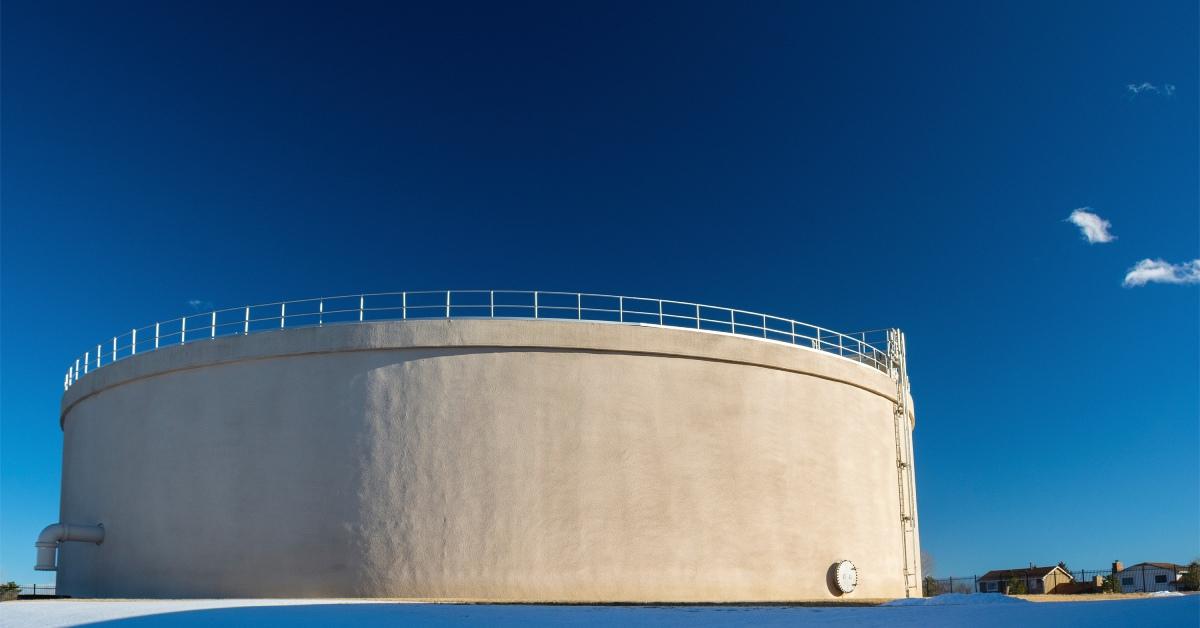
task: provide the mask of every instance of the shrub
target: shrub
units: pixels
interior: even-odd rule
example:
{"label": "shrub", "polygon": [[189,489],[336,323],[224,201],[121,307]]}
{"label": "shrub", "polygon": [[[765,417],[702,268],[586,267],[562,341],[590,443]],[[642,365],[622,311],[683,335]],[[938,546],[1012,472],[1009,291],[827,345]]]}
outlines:
{"label": "shrub", "polygon": [[1180,589],[1188,591],[1200,591],[1200,561],[1193,561],[1188,565],[1187,572],[1182,575]]}
{"label": "shrub", "polygon": [[1006,594],[1011,595],[1020,595],[1028,593],[1025,581],[1014,576],[1013,576],[1006,582]]}

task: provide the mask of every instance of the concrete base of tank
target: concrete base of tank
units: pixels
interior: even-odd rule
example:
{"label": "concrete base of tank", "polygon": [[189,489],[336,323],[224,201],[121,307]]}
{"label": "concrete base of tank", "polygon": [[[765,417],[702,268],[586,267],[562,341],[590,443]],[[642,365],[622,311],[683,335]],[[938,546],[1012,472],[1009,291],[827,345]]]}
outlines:
{"label": "concrete base of tank", "polygon": [[[726,334],[600,323],[497,320],[435,320],[336,325],[222,338],[143,354],[104,367],[77,382],[63,398],[64,459],[61,521],[106,526],[103,545],[65,543],[60,551],[59,591],[66,595],[128,597],[381,597],[560,602],[717,602],[867,599],[905,597],[893,410],[896,385],[887,375],[859,363],[817,351]],[[843,559],[855,562],[861,581],[852,594],[838,596],[828,579],[829,565]]]}

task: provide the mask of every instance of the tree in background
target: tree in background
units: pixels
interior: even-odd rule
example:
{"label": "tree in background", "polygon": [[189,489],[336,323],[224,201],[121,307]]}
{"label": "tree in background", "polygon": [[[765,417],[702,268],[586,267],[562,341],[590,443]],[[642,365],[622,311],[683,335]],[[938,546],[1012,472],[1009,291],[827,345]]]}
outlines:
{"label": "tree in background", "polygon": [[922,549],[920,553],[920,562],[921,572],[925,577],[935,576],[936,568],[936,563],[932,555],[928,552]]}
{"label": "tree in background", "polygon": [[923,595],[926,597],[930,597],[938,595],[942,593],[940,583],[931,575],[925,575],[923,582]]}
{"label": "tree in background", "polygon": [[1188,591],[1200,591],[1200,560],[1194,560],[1187,566],[1187,572],[1182,575],[1180,589]]}
{"label": "tree in background", "polygon": [[1122,588],[1119,579],[1119,572],[1115,572],[1105,577],[1100,590],[1104,593],[1122,593]]}
{"label": "tree in background", "polygon": [[1017,578],[1015,575],[1010,577],[1006,584],[1006,595],[1022,595],[1028,593],[1024,579]]}

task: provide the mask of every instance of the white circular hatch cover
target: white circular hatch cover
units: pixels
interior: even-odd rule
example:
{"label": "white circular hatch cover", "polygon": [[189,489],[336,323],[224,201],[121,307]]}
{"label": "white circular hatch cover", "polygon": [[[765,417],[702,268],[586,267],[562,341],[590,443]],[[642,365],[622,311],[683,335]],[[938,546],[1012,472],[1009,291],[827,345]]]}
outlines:
{"label": "white circular hatch cover", "polygon": [[855,590],[858,583],[858,574],[857,569],[853,563],[847,560],[844,560],[837,563],[835,571],[836,584],[839,590],[845,593],[849,593]]}

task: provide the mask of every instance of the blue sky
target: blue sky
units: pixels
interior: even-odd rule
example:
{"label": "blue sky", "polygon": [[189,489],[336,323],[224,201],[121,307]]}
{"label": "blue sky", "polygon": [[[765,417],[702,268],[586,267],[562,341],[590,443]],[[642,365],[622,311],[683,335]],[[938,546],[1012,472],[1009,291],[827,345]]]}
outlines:
{"label": "blue sky", "polygon": [[[0,350],[0,580],[47,581],[32,570],[35,533],[57,519],[62,437],[57,420],[63,370],[77,353],[122,330],[187,313],[193,299],[220,307],[351,292],[456,288],[509,288],[600,292],[689,300],[767,312],[847,331],[899,326],[907,332],[918,423],[915,434],[922,540],[945,575],[1064,560],[1075,569],[1104,567],[1111,561],[1188,561],[1200,554],[1200,290],[1195,283],[1122,286],[1128,271],[1145,258],[1183,265],[1200,257],[1198,42],[1195,2],[923,3],[919,6],[671,3],[565,3],[397,8],[387,3],[359,5],[5,2],[3,26]],[[1083,207],[1111,223],[1112,242],[1089,243],[1067,215]]]}

